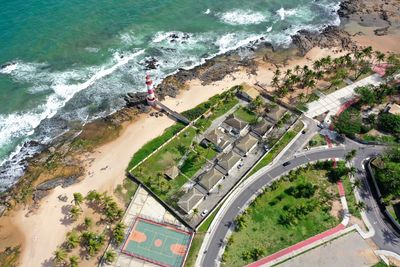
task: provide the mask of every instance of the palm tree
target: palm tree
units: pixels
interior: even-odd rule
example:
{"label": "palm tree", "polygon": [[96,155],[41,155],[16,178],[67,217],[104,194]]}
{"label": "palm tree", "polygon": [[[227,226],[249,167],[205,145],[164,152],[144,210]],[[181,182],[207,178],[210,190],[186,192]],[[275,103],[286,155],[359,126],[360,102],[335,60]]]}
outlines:
{"label": "palm tree", "polygon": [[80,205],[83,203],[84,198],[82,194],[78,192],[79,193],[75,193],[73,194],[73,198],[72,202],[74,203],[74,205],[81,207]]}
{"label": "palm tree", "polygon": [[79,216],[82,212],[82,211],[79,207],[75,206],[73,206],[70,211],[70,215],[73,220],[77,220]]}
{"label": "palm tree", "polygon": [[353,191],[355,188],[360,188],[362,185],[362,181],[360,179],[356,179],[352,184]]}
{"label": "palm tree", "polygon": [[353,150],[352,150],[346,154],[345,158],[346,162],[349,162],[356,156],[357,152],[354,148]]}
{"label": "palm tree", "polygon": [[67,233],[67,237],[66,246],[68,249],[72,249],[77,247],[79,245],[80,239],[76,232],[74,231]]}
{"label": "palm tree", "polygon": [[297,76],[300,72],[301,67],[298,65],[297,64],[294,68],[294,72],[295,72]]}
{"label": "palm tree", "polygon": [[104,260],[107,264],[110,264],[115,261],[116,257],[116,253],[113,251],[107,251],[107,253],[106,251],[103,258]]}
{"label": "palm tree", "polygon": [[79,257],[74,255],[75,256],[71,256],[69,259],[69,266],[72,267],[78,267],[79,259]]}
{"label": "palm tree", "polygon": [[365,209],[366,207],[365,203],[360,201],[358,201],[355,205],[356,209],[359,211],[361,211]]}
{"label": "palm tree", "polygon": [[113,241],[116,245],[120,245],[123,241],[125,237],[124,235],[124,231],[126,227],[123,223],[118,223],[115,227],[113,233]]}
{"label": "palm tree", "polygon": [[217,187],[218,189],[218,194],[219,194],[221,190],[223,187],[223,186],[220,182],[220,185],[219,183]]}
{"label": "palm tree", "polygon": [[91,218],[87,217],[85,217],[84,220],[84,225],[86,229],[89,229],[93,224],[93,220]]}
{"label": "palm tree", "polygon": [[65,262],[67,258],[67,253],[64,249],[60,248],[58,249],[54,252],[54,259],[55,263],[61,265],[61,264],[65,264]]}
{"label": "palm tree", "polygon": [[378,63],[379,64],[381,64],[385,59],[385,54],[379,51],[375,51],[375,56]]}
{"label": "palm tree", "polygon": [[[91,190],[91,192],[90,190],[86,196],[86,200],[92,202],[97,201],[95,202],[99,202],[101,199],[101,194],[95,190]],[[140,167],[139,167],[137,168],[142,168]]]}
{"label": "palm tree", "polygon": [[199,210],[200,209],[197,208],[193,209],[193,211],[192,218],[198,215],[199,214]]}

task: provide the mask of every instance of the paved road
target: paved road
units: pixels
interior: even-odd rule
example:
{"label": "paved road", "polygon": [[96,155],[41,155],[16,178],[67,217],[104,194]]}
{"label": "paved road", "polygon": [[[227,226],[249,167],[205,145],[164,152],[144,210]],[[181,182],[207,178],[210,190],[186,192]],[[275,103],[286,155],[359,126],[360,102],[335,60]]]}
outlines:
{"label": "paved road", "polygon": [[375,230],[375,235],[371,238],[381,250],[388,250],[400,254],[400,236],[393,228],[382,213],[372,193],[370,185],[369,185],[365,171],[366,167],[364,164],[366,163],[362,157],[357,157],[354,161],[354,165],[357,169],[357,172],[355,176],[356,179],[360,179],[362,182],[362,186],[360,189],[360,195],[363,201],[366,205],[366,214],[373,227]]}
{"label": "paved road", "polygon": [[270,184],[272,180],[301,165],[314,161],[332,158],[343,158],[347,153],[353,149],[358,149],[357,158],[362,159],[370,157],[380,151],[380,149],[376,147],[368,147],[360,145],[354,142],[348,142],[345,146],[315,151],[309,151],[290,160],[291,164],[284,168],[280,161],[272,167],[268,172],[261,176],[252,183],[248,185],[246,189],[236,198],[227,210],[217,228],[204,257],[203,258],[202,266],[212,267],[213,266],[217,266],[218,254],[222,244],[230,228],[233,227],[233,222],[239,211],[243,209],[250,198],[261,188]]}

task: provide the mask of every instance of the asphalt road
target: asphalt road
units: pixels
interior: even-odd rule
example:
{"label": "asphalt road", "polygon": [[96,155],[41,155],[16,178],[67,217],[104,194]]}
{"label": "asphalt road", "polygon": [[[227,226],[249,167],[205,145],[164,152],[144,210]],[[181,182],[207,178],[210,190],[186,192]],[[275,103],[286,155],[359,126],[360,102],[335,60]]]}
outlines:
{"label": "asphalt road", "polygon": [[[230,228],[233,228],[233,221],[238,214],[246,205],[249,199],[261,188],[271,183],[274,179],[283,175],[290,170],[310,162],[333,158],[344,158],[347,153],[353,149],[358,151],[355,161],[361,161],[376,154],[383,150],[382,147],[368,146],[364,146],[348,140],[344,146],[336,147],[330,149],[316,150],[311,150],[291,158],[290,161],[290,165],[285,167],[281,164],[288,159],[288,155],[293,154],[294,149],[287,151],[280,161],[275,164],[269,171],[248,185],[246,189],[239,195],[235,199],[226,211],[221,221],[215,230],[214,234],[205,253],[201,266],[205,266],[210,267],[219,265],[219,260],[218,255],[225,238]],[[387,238],[384,237],[389,234],[383,234],[383,237],[388,245]],[[302,138],[299,138],[299,146]],[[367,191],[365,195],[369,195]],[[377,225],[381,225],[380,221]],[[396,252],[396,250],[391,250]]]}
{"label": "asphalt road", "polygon": [[354,165],[357,169],[357,172],[355,176],[356,179],[360,179],[362,182],[362,187],[359,189],[362,200],[366,205],[366,210],[365,208],[366,215],[375,230],[375,234],[372,239],[378,247],[382,250],[388,250],[400,254],[400,236],[388,221],[380,210],[380,209],[373,195],[370,184],[368,182],[367,177],[365,172],[366,168],[365,164],[366,164],[365,158],[357,157],[354,161]]}

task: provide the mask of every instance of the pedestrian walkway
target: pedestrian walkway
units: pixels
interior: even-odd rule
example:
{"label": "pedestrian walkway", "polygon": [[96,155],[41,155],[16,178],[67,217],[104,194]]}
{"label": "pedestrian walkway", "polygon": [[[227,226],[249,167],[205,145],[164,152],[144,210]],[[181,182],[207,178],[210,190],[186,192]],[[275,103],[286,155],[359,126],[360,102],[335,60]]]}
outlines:
{"label": "pedestrian walkway", "polygon": [[304,114],[308,117],[313,118],[322,114],[328,112],[332,115],[336,114],[343,105],[344,104],[354,97],[355,94],[354,89],[361,86],[372,85],[377,86],[383,81],[378,74],[374,74],[361,80],[354,83],[334,92],[308,104],[308,111]]}
{"label": "pedestrian walkway", "polygon": [[256,267],[263,266],[271,262],[289,254],[294,253],[296,254],[297,251],[318,241],[323,240],[323,239],[331,236],[346,228],[343,224],[340,224],[334,228],[328,230],[324,232],[314,236],[310,238],[300,242],[294,245],[277,252],[260,260],[247,265],[247,267]]}

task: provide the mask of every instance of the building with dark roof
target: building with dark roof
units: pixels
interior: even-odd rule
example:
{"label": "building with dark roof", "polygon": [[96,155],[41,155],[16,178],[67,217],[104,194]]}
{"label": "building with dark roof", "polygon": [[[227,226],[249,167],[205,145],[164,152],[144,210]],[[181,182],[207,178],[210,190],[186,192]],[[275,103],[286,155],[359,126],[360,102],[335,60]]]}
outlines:
{"label": "building with dark roof", "polygon": [[249,128],[249,124],[248,123],[243,121],[238,118],[233,114],[232,114],[227,117],[227,118],[221,125],[221,127],[225,129],[228,132],[233,135],[239,135],[243,136],[244,135],[248,132]]}
{"label": "building with dark roof", "polygon": [[252,127],[252,132],[256,134],[257,136],[261,138],[265,138],[270,131],[272,130],[273,126],[274,125],[270,122],[264,119],[262,119],[262,120]]}
{"label": "building with dark roof", "polygon": [[217,151],[222,152],[228,152],[232,147],[233,141],[231,137],[229,135],[218,129],[215,129],[210,132],[203,137],[205,141],[213,144]]}
{"label": "building with dark roof", "polygon": [[218,166],[225,175],[230,173],[229,172],[235,167],[237,167],[241,160],[241,156],[232,150],[230,152],[223,154],[218,158],[217,163]]}
{"label": "building with dark roof", "polygon": [[224,174],[214,168],[212,168],[212,169],[208,171],[200,177],[199,182],[199,184],[203,187],[209,192],[224,178]]}
{"label": "building with dark roof", "polygon": [[287,110],[279,105],[277,105],[269,111],[266,115],[269,118],[273,121],[276,122],[278,122],[283,116],[287,111]]}
{"label": "building with dark roof", "polygon": [[242,156],[246,156],[257,147],[258,143],[258,138],[254,136],[250,133],[249,133],[243,137],[240,138],[236,144],[236,147],[239,155],[240,154]]}
{"label": "building with dark roof", "polygon": [[194,188],[189,189],[188,192],[183,195],[179,200],[177,204],[185,213],[190,214],[192,211],[194,209],[199,205],[204,198],[204,195],[197,189],[193,187]]}

